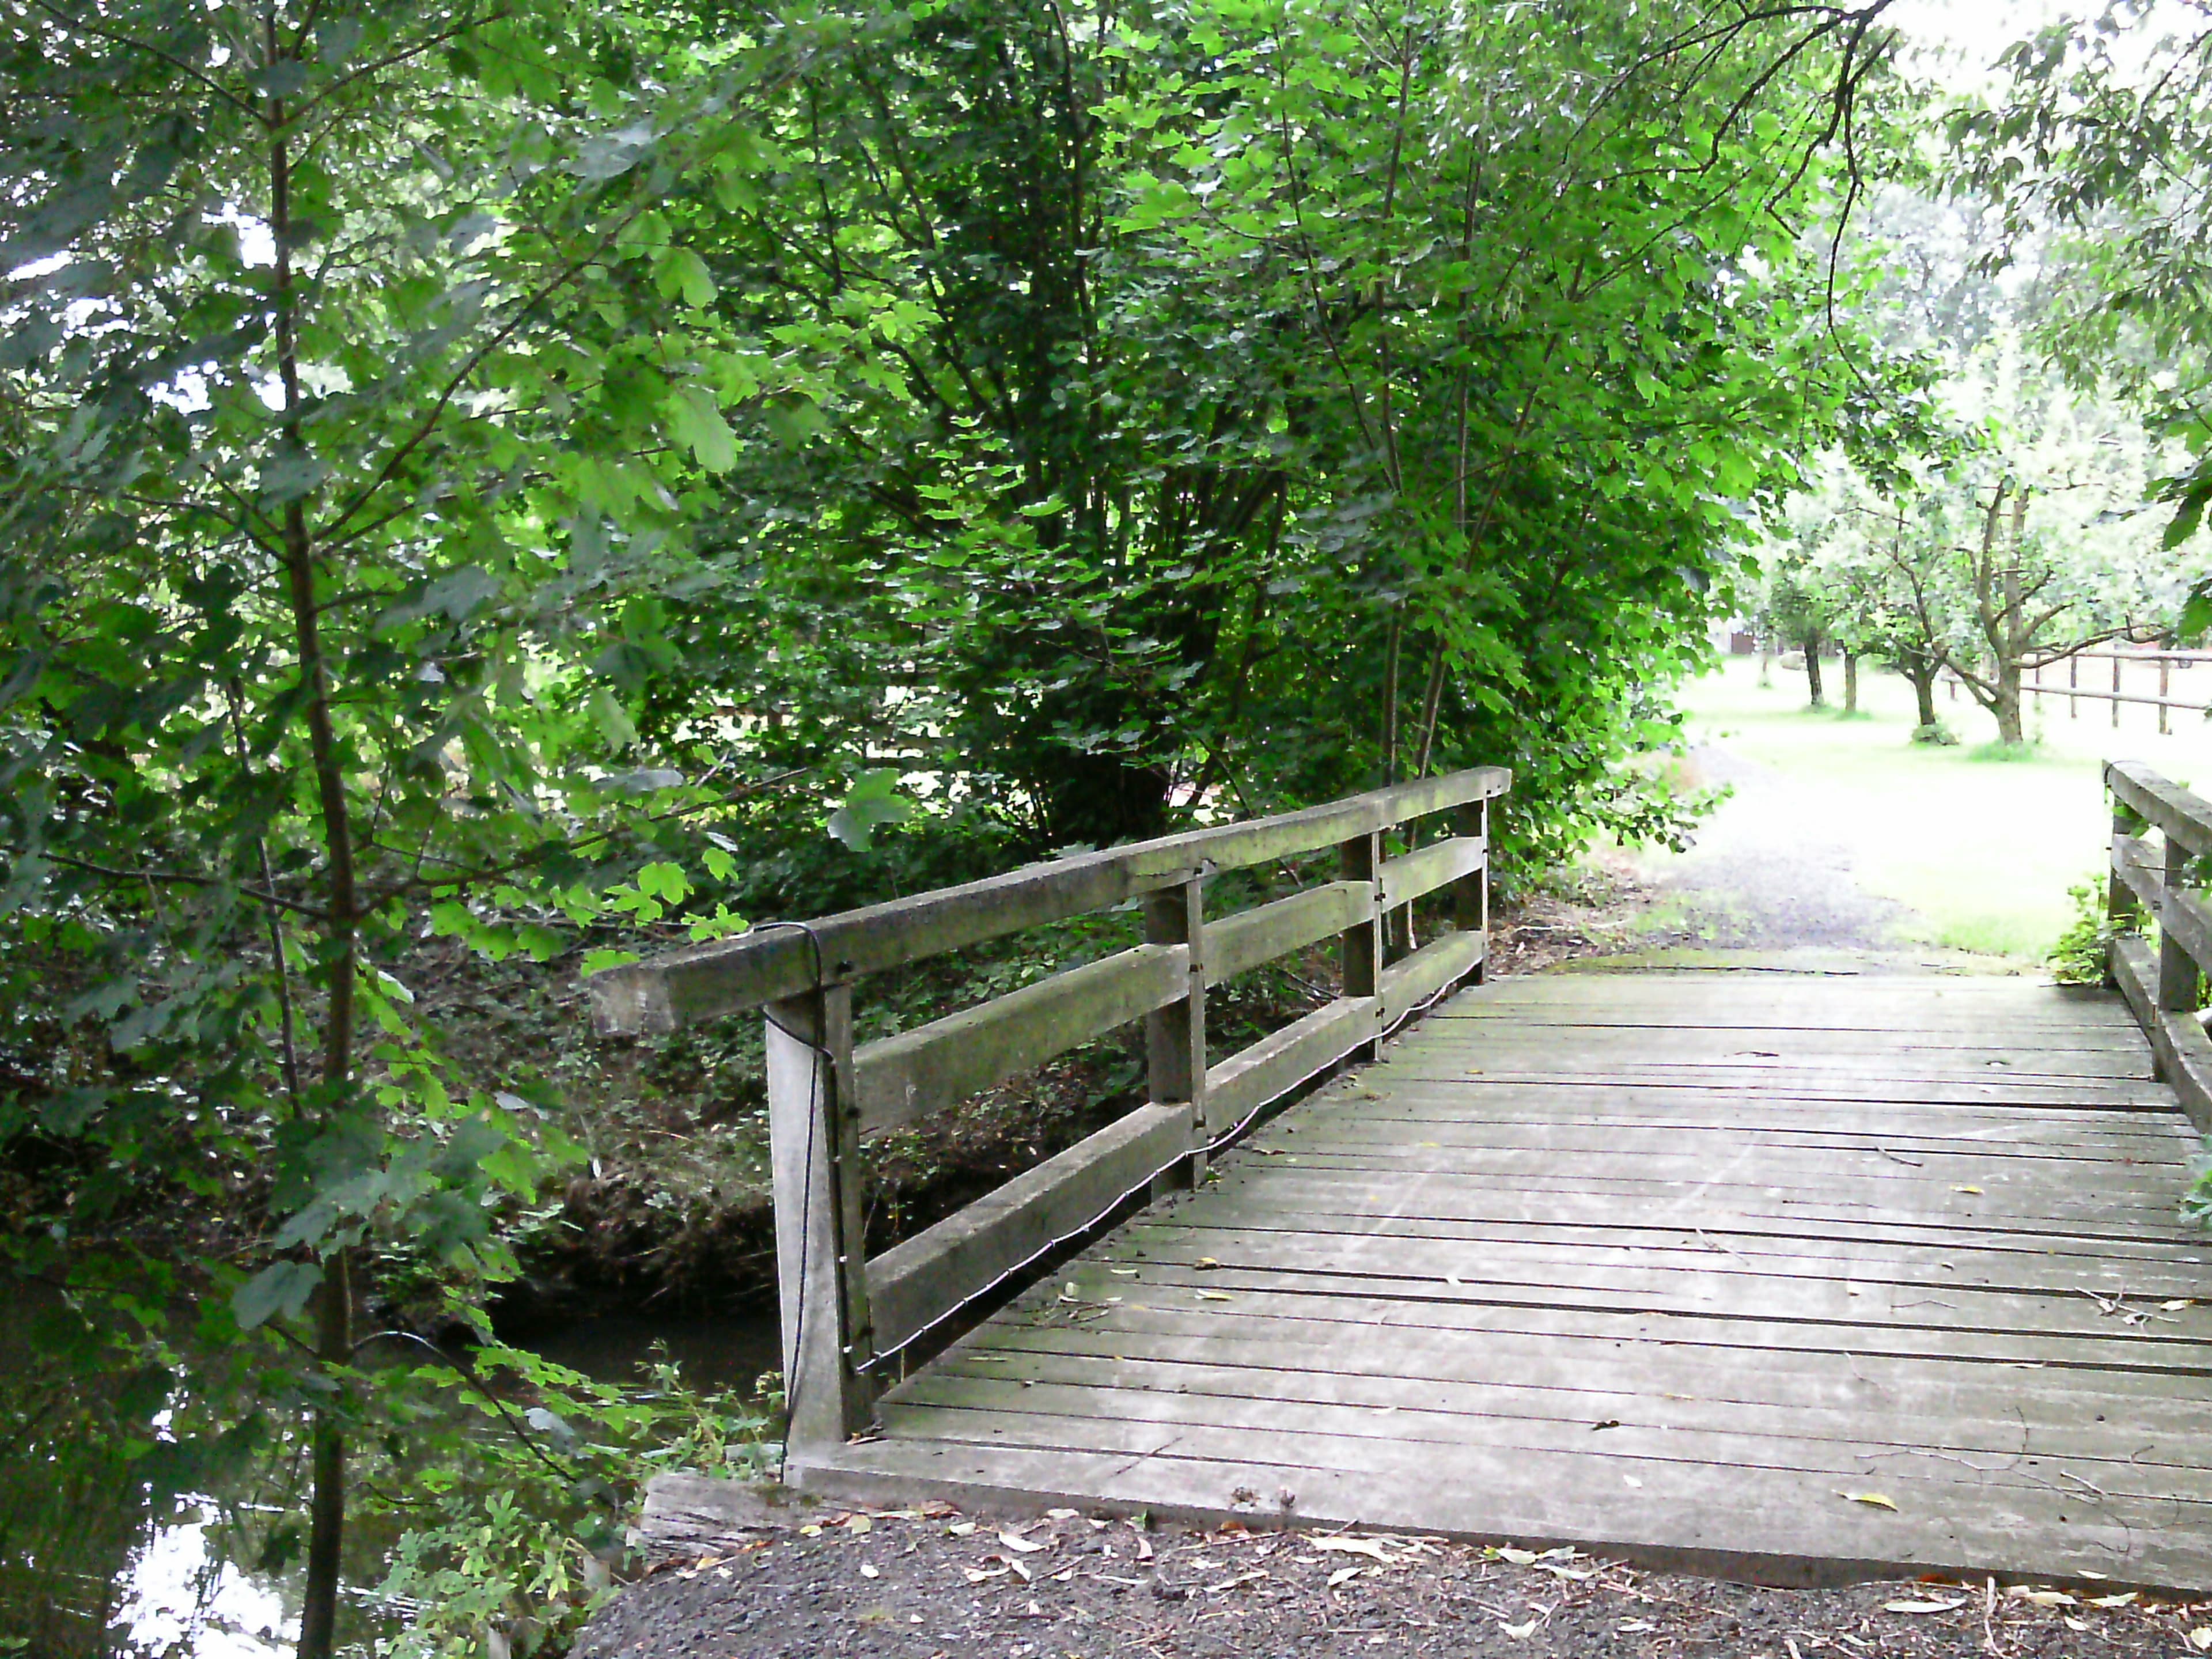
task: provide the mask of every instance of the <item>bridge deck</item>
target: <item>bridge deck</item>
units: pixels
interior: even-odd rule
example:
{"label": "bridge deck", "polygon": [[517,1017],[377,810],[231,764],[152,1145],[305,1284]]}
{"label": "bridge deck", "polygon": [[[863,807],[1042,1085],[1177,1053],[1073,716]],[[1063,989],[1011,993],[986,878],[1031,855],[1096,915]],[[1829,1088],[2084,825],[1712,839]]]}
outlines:
{"label": "bridge deck", "polygon": [[1215,1519],[1227,1515],[1583,1546],[1793,1583],[1932,1569],[2212,1589],[2212,1247],[2177,1221],[2194,1139],[2118,998],[1993,979],[1693,972],[1538,976],[1469,990],[1388,1050],[1262,1128],[1200,1191],[1152,1207],[917,1372],[883,1401],[882,1434],[810,1462],[804,1486],[868,1498],[934,1495],[988,1506],[1066,1503]]}

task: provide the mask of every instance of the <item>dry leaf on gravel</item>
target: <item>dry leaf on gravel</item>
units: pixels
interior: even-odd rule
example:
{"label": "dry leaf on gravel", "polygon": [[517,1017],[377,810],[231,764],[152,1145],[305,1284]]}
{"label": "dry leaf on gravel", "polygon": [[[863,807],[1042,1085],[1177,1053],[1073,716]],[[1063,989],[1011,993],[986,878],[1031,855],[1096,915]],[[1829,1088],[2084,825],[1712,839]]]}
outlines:
{"label": "dry leaf on gravel", "polygon": [[998,1534],[999,1540],[1006,1547],[1020,1553],[1036,1553],[1045,1549],[1048,1546],[1024,1538],[1009,1530],[1001,1529]]}
{"label": "dry leaf on gravel", "polygon": [[1355,1553],[1367,1556],[1385,1565],[1397,1565],[1397,1558],[1389,1553],[1381,1541],[1371,1538],[1337,1536],[1317,1538],[1311,1540],[1312,1547],[1316,1549]]}
{"label": "dry leaf on gravel", "polygon": [[1966,1605],[1967,1597],[1945,1601],[1894,1601],[1885,1604],[1886,1610],[1891,1613],[1905,1614],[1927,1614],[1950,1612]]}

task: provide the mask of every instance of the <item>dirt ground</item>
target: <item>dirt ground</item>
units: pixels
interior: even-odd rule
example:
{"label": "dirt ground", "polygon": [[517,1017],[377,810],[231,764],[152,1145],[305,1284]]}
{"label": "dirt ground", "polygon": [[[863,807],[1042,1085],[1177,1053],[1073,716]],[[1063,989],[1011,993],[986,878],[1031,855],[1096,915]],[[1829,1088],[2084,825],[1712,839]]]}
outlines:
{"label": "dirt ground", "polygon": [[574,1659],[807,1659],[830,1654],[922,1659],[1337,1659],[1381,1654],[1538,1659],[1692,1655],[1768,1659],[1887,1656],[2182,1656],[2212,1650],[2212,1607],[1993,1583],[1871,1583],[1815,1591],[1773,1589],[1646,1571],[1562,1549],[1545,1553],[1384,1534],[1152,1528],[1060,1510],[1031,1523],[966,1516],[939,1504],[923,1511],[825,1515],[821,1524],[728,1540],[696,1557],[665,1564],[602,1612],[575,1645]]}

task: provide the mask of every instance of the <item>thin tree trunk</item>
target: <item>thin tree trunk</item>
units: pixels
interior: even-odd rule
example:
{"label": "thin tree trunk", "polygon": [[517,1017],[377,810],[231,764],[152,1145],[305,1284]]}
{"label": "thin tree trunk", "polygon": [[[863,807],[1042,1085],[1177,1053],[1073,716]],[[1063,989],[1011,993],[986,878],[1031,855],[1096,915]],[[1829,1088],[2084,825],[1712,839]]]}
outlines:
{"label": "thin tree trunk", "polygon": [[1940,723],[1936,706],[1935,690],[1938,670],[1933,663],[1909,661],[1904,665],[1905,671],[1914,689],[1919,726],[1932,727]]}
{"label": "thin tree trunk", "polygon": [[[321,957],[326,991],[319,1109],[327,1115],[344,1110],[349,1085],[355,1020],[358,897],[342,759],[335,732],[328,667],[319,638],[315,544],[303,502],[295,499],[283,509],[282,542],[325,861],[326,939]],[[346,1446],[341,1408],[334,1402],[317,1407],[311,1425],[313,1487],[298,1659],[328,1659],[333,1650],[346,1512]],[[289,160],[284,106],[273,98],[267,107],[270,135],[270,227],[276,250],[272,288],[276,355],[283,391],[285,441],[300,446],[301,404],[289,213]],[[349,1252],[342,1247],[325,1258],[317,1309],[315,1352],[323,1363],[335,1368],[350,1363],[353,1344],[353,1291]],[[283,56],[272,12],[266,27],[266,52],[272,66]]]}
{"label": "thin tree trunk", "polygon": [[1802,650],[1808,686],[1810,708],[1820,709],[1826,708],[1822,681],[1819,652],[1820,641],[1818,635],[1809,635],[1802,641]]}
{"label": "thin tree trunk", "polygon": [[1850,714],[1858,713],[1858,669],[1856,653],[1845,649],[1842,653],[1844,677],[1844,714]]}
{"label": "thin tree trunk", "polygon": [[2016,660],[2006,659],[1997,663],[1995,677],[1995,694],[1991,709],[1997,721],[2000,744],[2008,746],[2020,746],[2025,742],[2022,713],[2022,678],[2020,665]]}

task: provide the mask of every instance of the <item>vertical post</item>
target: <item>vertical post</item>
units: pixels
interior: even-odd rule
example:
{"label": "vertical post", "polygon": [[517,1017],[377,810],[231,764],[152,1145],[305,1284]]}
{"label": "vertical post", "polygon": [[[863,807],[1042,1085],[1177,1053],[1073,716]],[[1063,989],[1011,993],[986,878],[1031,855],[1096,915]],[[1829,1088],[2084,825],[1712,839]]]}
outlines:
{"label": "vertical post", "polygon": [[2116,647],[2112,656],[2112,700],[2111,723],[2114,730],[2119,727],[2121,704],[2119,700],[2122,690],[2122,655]]}
{"label": "vertical post", "polygon": [[767,1005],[766,1062],[788,1445],[794,1453],[839,1444],[871,1421],[872,1384],[860,1368],[872,1358],[872,1334],[867,1297],[856,1095],[853,1088],[851,987],[836,984]]}
{"label": "vertical post", "polygon": [[1200,878],[1195,875],[1177,886],[1146,895],[1143,902],[1144,939],[1149,944],[1188,945],[1188,988],[1184,998],[1146,1016],[1148,1093],[1153,1103],[1191,1103],[1193,1156],[1181,1177],[1171,1173],[1155,1181],[1152,1197],[1203,1178],[1209,1133],[1206,1109],[1206,969],[1203,953],[1203,894]]}
{"label": "vertical post", "polygon": [[2171,659],[2161,653],[2159,661],[2160,678],[2159,685],[2160,705],[2158,710],[2158,728],[2160,735],[2166,735],[2170,733],[2169,710],[2166,702],[2170,696]]}
{"label": "vertical post", "polygon": [[1489,803],[1486,799],[1462,808],[1457,816],[1460,834],[1481,839],[1485,846],[1481,866],[1455,884],[1453,896],[1455,928],[1460,932],[1480,932],[1485,938],[1484,955],[1468,977],[1477,984],[1486,979],[1487,957],[1487,879],[1489,860],[1488,825]]}
{"label": "vertical post", "polygon": [[2116,934],[2136,932],[2139,924],[2140,906],[2132,891],[2122,878],[2122,839],[2138,836],[2145,826],[2144,820],[2130,809],[2116,800],[2113,806],[2112,826],[2112,842],[2110,871],[2108,876],[2106,912],[2112,932]]}
{"label": "vertical post", "polygon": [[[2079,689],[2079,654],[2069,658],[2069,690]],[[2069,720],[2078,720],[2078,696],[2069,696]]]}
{"label": "vertical post", "polygon": [[2199,985],[2199,967],[2169,928],[2163,925],[2163,911],[2185,886],[2189,856],[2185,848],[2169,833],[2165,836],[2165,847],[2157,1002],[2161,1009],[2185,1012],[2195,1011]]}
{"label": "vertical post", "polygon": [[[1381,834],[1370,832],[1340,844],[1340,878],[1368,883],[1376,899],[1369,921],[1355,924],[1340,934],[1341,994],[1346,998],[1373,998],[1379,995],[1384,917],[1380,907]],[[1352,1059],[1374,1060],[1377,1047],[1371,1041],[1351,1051]]]}
{"label": "vertical post", "polygon": [[[1381,957],[1384,965],[1394,963],[1412,954],[1418,945],[1413,933],[1413,902],[1409,900],[1402,905],[1393,908],[1381,920]],[[1419,848],[1419,840],[1416,826],[1410,823],[1404,827],[1405,852],[1408,854]],[[1381,854],[1388,854],[1387,830],[1381,847]]]}

